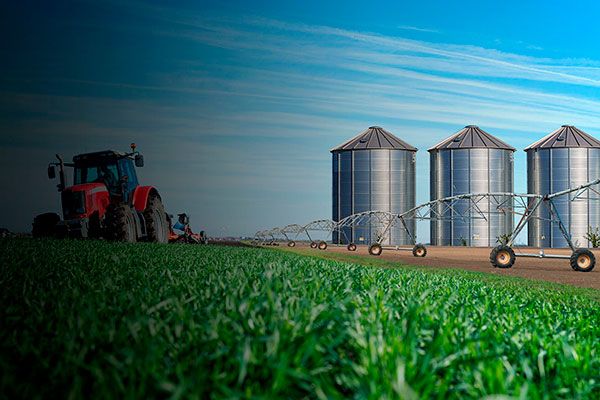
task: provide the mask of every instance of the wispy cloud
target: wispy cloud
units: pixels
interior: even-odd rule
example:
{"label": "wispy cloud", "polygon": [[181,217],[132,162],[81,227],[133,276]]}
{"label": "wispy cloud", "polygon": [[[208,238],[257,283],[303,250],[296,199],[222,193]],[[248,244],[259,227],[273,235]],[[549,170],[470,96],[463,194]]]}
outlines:
{"label": "wispy cloud", "polygon": [[419,27],[415,26],[405,25],[401,25],[397,27],[402,30],[408,31],[412,31],[430,33],[440,33],[439,31],[435,29]]}
{"label": "wispy cloud", "polygon": [[540,51],[544,50],[543,47],[535,45],[532,45],[530,44],[526,46],[527,49],[536,50],[536,51]]}

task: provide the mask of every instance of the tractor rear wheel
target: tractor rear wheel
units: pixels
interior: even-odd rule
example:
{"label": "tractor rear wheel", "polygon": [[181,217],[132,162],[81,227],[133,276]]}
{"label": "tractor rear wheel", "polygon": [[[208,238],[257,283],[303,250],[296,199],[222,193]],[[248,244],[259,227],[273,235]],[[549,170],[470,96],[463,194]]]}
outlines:
{"label": "tractor rear wheel", "polygon": [[573,270],[583,272],[589,272],[594,269],[596,260],[594,254],[588,249],[578,249],[573,252],[570,258],[570,264]]}
{"label": "tractor rear wheel", "polygon": [[490,254],[490,261],[493,267],[498,268],[511,268],[513,265],[516,259],[515,253],[511,247],[504,245],[499,245],[492,250]]}
{"label": "tractor rear wheel", "polygon": [[377,243],[373,243],[375,244],[370,245],[368,249],[369,254],[374,255],[372,256],[377,256],[381,255],[382,251],[383,250],[381,245]]}
{"label": "tractor rear wheel", "polygon": [[296,244],[295,241],[292,240],[288,242],[288,247],[295,247]]}
{"label": "tractor rear wheel", "polygon": [[35,217],[33,223],[32,232],[32,236],[35,238],[50,237],[55,236],[56,230],[56,226],[60,220],[60,217],[55,213],[45,213]]}
{"label": "tractor rear wheel", "polygon": [[347,250],[353,252],[354,250],[355,252],[357,248],[356,244],[352,243],[350,243],[349,245],[348,243]]}
{"label": "tractor rear wheel", "polygon": [[412,253],[414,257],[425,257],[427,253],[427,250],[425,246],[421,244],[416,244],[413,248]]}
{"label": "tractor rear wheel", "polygon": [[168,242],[168,231],[169,227],[165,210],[160,197],[156,194],[151,194],[148,199],[146,208],[143,213],[146,224],[147,240],[151,242],[166,243]]}
{"label": "tractor rear wheel", "polygon": [[132,209],[128,204],[110,204],[105,215],[105,226],[106,238],[110,240],[125,242],[137,242],[137,236],[135,222]]}
{"label": "tractor rear wheel", "polygon": [[319,250],[326,250],[328,245],[327,244],[325,241],[320,241],[318,245]]}

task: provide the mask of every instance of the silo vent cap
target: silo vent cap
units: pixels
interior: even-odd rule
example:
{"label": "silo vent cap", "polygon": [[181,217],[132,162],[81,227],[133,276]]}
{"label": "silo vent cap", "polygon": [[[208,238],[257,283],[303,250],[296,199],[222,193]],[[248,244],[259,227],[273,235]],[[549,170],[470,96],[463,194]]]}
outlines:
{"label": "silo vent cap", "polygon": [[476,125],[466,125],[465,128],[478,128],[478,126]]}
{"label": "silo vent cap", "polygon": [[575,127],[572,125],[564,124],[566,125],[561,125],[561,127]]}
{"label": "silo vent cap", "polygon": [[379,126],[372,126],[367,129],[383,129]]}

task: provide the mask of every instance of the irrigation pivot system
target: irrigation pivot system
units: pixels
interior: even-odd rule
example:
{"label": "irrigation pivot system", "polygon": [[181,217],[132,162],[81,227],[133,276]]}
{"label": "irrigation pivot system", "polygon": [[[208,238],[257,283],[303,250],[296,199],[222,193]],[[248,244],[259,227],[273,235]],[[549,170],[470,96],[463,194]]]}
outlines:
{"label": "irrigation pivot system", "polygon": [[[587,272],[593,269],[596,261],[594,255],[589,249],[576,247],[559,211],[560,207],[557,203],[584,201],[600,201],[600,192],[597,187],[600,183],[600,178],[579,186],[547,195],[504,193],[469,193],[438,199],[421,204],[403,213],[392,213],[384,211],[366,211],[350,215],[338,221],[324,219],[312,221],[304,225],[293,224],[280,228],[257,232],[255,236],[255,244],[275,245],[278,240],[285,240],[290,247],[295,246],[300,235],[306,235],[312,248],[327,249],[328,243],[323,240],[316,242],[310,232],[325,232],[328,237],[336,232],[344,239],[349,251],[356,251],[357,245],[349,241],[347,232],[355,227],[368,225],[375,229],[375,239],[369,246],[369,254],[376,256],[381,255],[384,249],[412,251],[415,257],[426,257],[427,248],[416,241],[416,232],[411,231],[409,221],[415,220],[448,221],[462,223],[473,220],[485,220],[510,214],[517,217],[518,221],[513,230],[497,240],[500,244],[491,250],[490,259],[492,266],[499,268],[511,268],[518,257],[569,259],[572,270]],[[534,219],[544,220],[556,225],[572,251],[571,255],[546,254],[543,249],[538,253],[523,253],[514,251],[514,242],[528,222]],[[392,228],[399,226],[404,230],[413,245],[409,247],[381,245]],[[542,207],[547,209],[548,214],[536,213]],[[548,219],[538,215],[549,215]]]}

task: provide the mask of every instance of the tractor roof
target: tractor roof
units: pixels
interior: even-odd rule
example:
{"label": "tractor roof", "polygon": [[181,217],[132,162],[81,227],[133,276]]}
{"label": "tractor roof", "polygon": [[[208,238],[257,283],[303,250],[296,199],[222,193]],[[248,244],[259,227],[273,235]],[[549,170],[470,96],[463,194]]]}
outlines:
{"label": "tractor roof", "polygon": [[92,162],[104,159],[116,159],[121,158],[127,156],[127,153],[111,150],[88,153],[77,155],[73,157],[73,163],[79,163]]}

